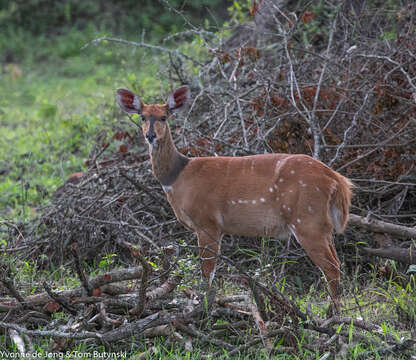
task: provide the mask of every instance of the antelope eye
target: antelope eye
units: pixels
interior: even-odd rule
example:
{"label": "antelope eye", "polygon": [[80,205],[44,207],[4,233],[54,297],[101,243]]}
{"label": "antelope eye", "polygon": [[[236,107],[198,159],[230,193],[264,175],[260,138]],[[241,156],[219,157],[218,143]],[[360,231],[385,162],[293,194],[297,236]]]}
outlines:
{"label": "antelope eye", "polygon": [[144,115],[140,115],[141,119],[141,120],[145,122],[146,120],[145,116]]}
{"label": "antelope eye", "polygon": [[165,120],[166,122],[167,117],[166,116],[162,116],[160,120],[164,122]]}

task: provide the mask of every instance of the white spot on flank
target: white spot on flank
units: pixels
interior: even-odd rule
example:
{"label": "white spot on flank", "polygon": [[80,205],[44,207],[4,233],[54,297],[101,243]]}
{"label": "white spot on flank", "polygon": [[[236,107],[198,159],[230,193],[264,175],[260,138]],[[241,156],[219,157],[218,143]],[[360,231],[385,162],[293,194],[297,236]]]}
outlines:
{"label": "white spot on flank", "polygon": [[236,203],[233,199],[231,202],[234,206]]}
{"label": "white spot on flank", "polygon": [[302,186],[303,182],[302,180],[301,180],[299,180],[299,184],[301,184]]}
{"label": "white spot on flank", "polygon": [[279,182],[284,182],[284,180],[285,179],[281,178],[280,177]]}
{"label": "white spot on flank", "polygon": [[308,210],[311,214],[312,212],[312,208],[309,204],[308,209]]}
{"label": "white spot on flank", "polygon": [[297,218],[297,222],[300,223],[301,223],[301,219],[299,218]]}
{"label": "white spot on flank", "polygon": [[244,202],[242,200],[238,200],[238,203],[242,204]]}
{"label": "white spot on flank", "polygon": [[248,200],[243,200],[243,203],[248,204]]}
{"label": "white spot on flank", "polygon": [[276,201],[279,201],[280,199],[280,197],[276,197]]}
{"label": "white spot on flank", "polygon": [[168,186],[162,186],[162,188],[166,191],[173,191],[173,190],[172,186],[166,185]]}
{"label": "white spot on flank", "polygon": [[290,170],[290,173],[293,174],[296,172],[294,170]]}
{"label": "white spot on flank", "polygon": [[318,192],[320,191],[319,187],[315,186],[317,187],[315,187]]}
{"label": "white spot on flank", "polygon": [[289,190],[290,193],[293,193],[293,190]]}
{"label": "white spot on flank", "polygon": [[260,202],[263,202],[264,204],[265,200],[264,198],[260,198]]}
{"label": "white spot on flank", "polygon": [[285,209],[286,207],[286,205],[284,203],[282,207]]}
{"label": "white spot on flank", "polygon": [[287,208],[288,212],[291,212],[291,208],[289,207]]}
{"label": "white spot on flank", "polygon": [[304,183],[303,185],[302,183],[302,187],[306,187],[308,185]]}
{"label": "white spot on flank", "polygon": [[252,204],[256,204],[256,200],[252,200]]}
{"label": "white spot on flank", "polygon": [[272,187],[270,187],[269,190],[271,193],[274,191]]}
{"label": "white spot on flank", "polygon": [[276,190],[278,187],[278,186],[279,185],[275,184],[273,185]]}

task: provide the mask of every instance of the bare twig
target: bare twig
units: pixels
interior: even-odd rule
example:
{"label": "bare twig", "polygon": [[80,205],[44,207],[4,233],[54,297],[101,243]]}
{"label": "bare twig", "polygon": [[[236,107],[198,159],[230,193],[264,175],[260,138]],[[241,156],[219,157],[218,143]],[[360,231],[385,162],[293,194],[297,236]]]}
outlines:
{"label": "bare twig", "polygon": [[199,61],[176,49],[171,49],[167,48],[142,42],[138,42],[130,41],[118,38],[106,37],[102,37],[93,40],[85,45],[80,49],[84,49],[89,46],[98,44],[104,41],[114,42],[136,47],[141,47],[162,52],[168,53],[173,55],[179,57],[189,60],[198,65],[203,65]]}

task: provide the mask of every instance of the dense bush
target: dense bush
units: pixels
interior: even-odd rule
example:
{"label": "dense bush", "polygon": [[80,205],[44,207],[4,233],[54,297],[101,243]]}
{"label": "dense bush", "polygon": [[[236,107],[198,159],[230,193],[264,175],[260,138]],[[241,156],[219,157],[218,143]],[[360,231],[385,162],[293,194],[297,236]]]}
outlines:
{"label": "dense bush", "polygon": [[[141,1],[129,0],[123,0],[114,2],[102,0],[76,0],[64,1],[42,0],[14,1],[0,0],[0,30],[21,28],[30,32],[35,35],[46,34],[50,35],[62,33],[68,27],[75,27],[80,30],[86,29],[90,24],[99,29],[111,30],[116,33],[131,33],[137,35],[142,30],[160,35],[172,30],[182,30],[188,21],[199,25],[208,19],[207,10],[211,8],[224,9],[218,15],[224,19],[226,15],[226,5],[231,1],[213,0],[202,0],[187,2],[180,0],[170,0],[169,2],[148,0]],[[169,9],[170,6],[183,12],[183,17],[179,12]]]}

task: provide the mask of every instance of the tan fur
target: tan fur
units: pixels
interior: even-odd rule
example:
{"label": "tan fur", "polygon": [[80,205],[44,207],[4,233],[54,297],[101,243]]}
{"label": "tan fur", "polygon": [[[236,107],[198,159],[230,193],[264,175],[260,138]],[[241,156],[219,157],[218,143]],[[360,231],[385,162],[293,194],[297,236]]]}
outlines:
{"label": "tan fur", "polygon": [[[277,236],[281,234],[293,234],[311,259],[324,273],[329,284],[329,293],[338,308],[338,290],[340,274],[340,264],[332,240],[334,227],[338,233],[344,231],[348,218],[352,185],[350,181],[321,162],[306,155],[272,154],[265,154],[242,157],[208,157],[192,158],[176,174],[175,181],[163,188],[178,220],[188,228],[196,232],[202,260],[202,271],[205,278],[212,280],[220,247],[221,238],[225,234],[252,236]],[[154,174],[163,185],[167,174],[171,174],[178,159],[182,159],[172,140],[170,131],[167,121],[158,121],[153,123],[157,139],[154,145],[149,146]],[[158,119],[169,115],[167,105],[142,105],[142,114],[147,120],[152,116]],[[142,128],[145,137],[149,129],[149,121],[145,121]]]}

